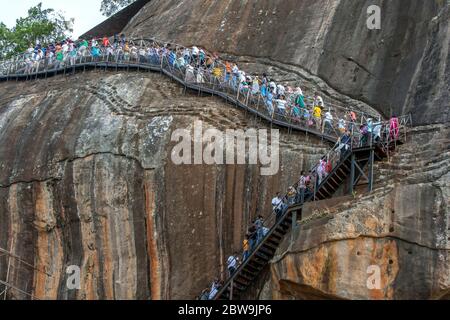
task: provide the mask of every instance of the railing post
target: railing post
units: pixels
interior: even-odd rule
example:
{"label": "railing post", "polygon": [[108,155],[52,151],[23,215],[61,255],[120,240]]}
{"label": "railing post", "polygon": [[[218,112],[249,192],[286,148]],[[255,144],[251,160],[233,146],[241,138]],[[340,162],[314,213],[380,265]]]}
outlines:
{"label": "railing post", "polygon": [[373,185],[374,167],[373,169],[374,163],[374,150],[372,147],[370,151],[369,166],[369,192],[372,192],[373,190]]}
{"label": "railing post", "polygon": [[233,291],[234,287],[233,289],[234,284],[234,280],[232,280],[230,286],[230,301],[234,300],[233,299]]}
{"label": "railing post", "polygon": [[297,211],[294,211],[292,214],[292,218],[291,235],[291,247],[293,244],[295,239],[295,235],[294,232],[297,228]]}
{"label": "railing post", "polygon": [[355,172],[355,163],[356,159],[355,155],[352,150],[351,161],[351,167],[350,184],[350,194],[353,195],[354,191]]}

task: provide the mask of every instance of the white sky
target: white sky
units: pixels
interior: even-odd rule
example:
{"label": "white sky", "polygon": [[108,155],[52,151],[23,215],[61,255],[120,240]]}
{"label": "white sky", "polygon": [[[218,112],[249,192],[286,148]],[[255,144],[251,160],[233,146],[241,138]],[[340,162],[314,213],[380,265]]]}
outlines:
{"label": "white sky", "polygon": [[28,9],[42,1],[43,8],[52,8],[57,11],[61,11],[66,19],[75,18],[74,29],[73,36],[76,38],[101,22],[107,18],[100,13],[101,0],[0,0],[0,4],[2,4],[0,12],[0,21],[4,23],[9,27],[14,26],[17,18],[26,16]]}

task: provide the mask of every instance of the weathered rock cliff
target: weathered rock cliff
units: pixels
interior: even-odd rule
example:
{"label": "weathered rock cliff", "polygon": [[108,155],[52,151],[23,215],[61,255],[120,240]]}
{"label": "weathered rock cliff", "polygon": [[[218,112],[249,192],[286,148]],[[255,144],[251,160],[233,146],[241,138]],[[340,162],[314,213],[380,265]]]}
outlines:
{"label": "weathered rock cliff", "polygon": [[[171,134],[177,128],[191,128],[195,120],[203,120],[205,124],[220,129],[244,128],[264,126],[251,117],[216,98],[199,96],[195,93],[182,94],[184,88],[157,74],[114,74],[93,72],[66,78],[60,77],[44,81],[0,84],[2,99],[0,106],[0,246],[10,251],[41,271],[28,268],[13,259],[9,283],[42,299],[156,299],[193,298],[218,273],[225,254],[239,248],[247,225],[258,212],[269,212],[272,194],[286,188],[302,167],[308,167],[328,149],[320,141],[297,134],[282,133],[281,150],[281,173],[272,177],[261,177],[257,166],[247,165],[209,166],[205,165],[175,166],[169,157],[172,149]],[[66,286],[66,268],[71,265],[81,266],[82,288],[71,292]],[[8,259],[4,255],[0,259],[0,279],[6,279]],[[9,298],[26,297],[11,289]]]}
{"label": "weathered rock cliff", "polygon": [[[250,0],[246,1],[236,0],[213,1],[207,0],[182,1],[174,0],[152,0],[130,22],[124,31],[131,36],[153,36],[187,45],[200,44],[209,49],[232,54],[240,57],[245,56],[268,63],[279,63],[288,69],[302,68],[304,72],[319,76],[335,89],[358,100],[365,101],[387,116],[412,112],[416,124],[449,122],[450,83],[449,79],[450,7],[447,1],[397,0],[393,1],[373,0]],[[381,6],[382,21],[380,30],[368,30],[367,25],[367,8],[371,5]]]}

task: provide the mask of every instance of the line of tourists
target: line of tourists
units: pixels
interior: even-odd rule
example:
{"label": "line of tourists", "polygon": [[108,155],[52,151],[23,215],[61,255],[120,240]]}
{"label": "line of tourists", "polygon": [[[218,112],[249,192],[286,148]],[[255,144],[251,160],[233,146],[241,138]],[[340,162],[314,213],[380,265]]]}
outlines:
{"label": "line of tourists", "polygon": [[74,41],[67,39],[44,46],[39,43],[30,46],[22,57],[22,68],[15,71],[31,74],[41,70],[55,69],[73,66],[87,58],[94,60],[107,57],[111,61],[132,61],[141,63],[160,64],[164,61],[170,66],[182,72],[185,81],[206,85],[215,81],[221,86],[226,86],[238,92],[249,101],[261,100],[270,116],[281,118],[285,121],[311,128],[320,133],[338,137],[342,135],[348,130],[354,135],[361,134],[361,145],[366,143],[369,135],[373,135],[375,141],[379,140],[388,135],[394,137],[398,136],[394,122],[389,130],[379,121],[363,115],[355,111],[338,107],[326,107],[323,98],[316,91],[313,97],[306,98],[300,87],[293,88],[276,82],[265,73],[261,75],[253,76],[238,68],[236,63],[221,60],[217,53],[209,53],[205,49],[195,46],[187,48],[169,44],[160,44],[155,41],[138,44],[128,40],[124,34],[120,35],[116,34],[113,38],[104,37],[100,39]]}

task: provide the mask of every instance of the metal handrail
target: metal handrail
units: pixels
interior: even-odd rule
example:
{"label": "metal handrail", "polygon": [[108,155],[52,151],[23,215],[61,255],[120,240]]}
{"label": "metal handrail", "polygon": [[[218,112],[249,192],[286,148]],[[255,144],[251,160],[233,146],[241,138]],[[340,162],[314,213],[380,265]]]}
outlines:
{"label": "metal handrail", "polygon": [[[110,50],[117,50],[116,60],[130,61],[134,58],[139,58],[139,51],[143,49],[147,50],[151,48],[158,50],[162,48],[163,52],[157,52],[160,56],[160,58],[167,58],[169,52],[174,52],[177,60],[181,57],[177,56],[187,48],[177,44],[171,44],[171,48],[175,45],[175,49],[167,49],[167,43],[153,39],[152,38],[148,39],[142,38],[144,39],[134,39],[130,40],[130,52],[126,53],[123,47],[118,47],[114,49],[111,47],[106,48],[99,46],[94,48],[99,51],[99,56],[104,59],[105,55],[108,60]],[[276,122],[276,124],[285,123],[289,125],[300,122],[292,116],[292,112],[295,106],[292,103],[292,101],[288,101],[286,110],[290,110],[289,114],[279,115],[281,114],[276,113],[272,115],[272,122]],[[25,58],[27,54],[14,56],[15,74],[10,71],[7,74],[8,77],[17,77],[17,71],[23,70],[26,74]],[[231,85],[231,79],[228,79],[227,83],[222,82],[222,86],[224,85],[228,87],[227,91],[237,93],[237,100],[239,100],[239,96],[240,90]],[[222,61],[215,59],[213,63],[213,67],[221,69],[223,77],[226,74],[225,65]],[[92,54],[93,47],[87,47],[82,53],[80,60],[81,63],[86,62],[89,54]],[[311,126],[303,126],[303,129],[308,129],[309,132],[323,137],[325,135],[311,128]],[[55,61],[55,57],[51,58],[45,58],[45,66],[50,67]],[[360,113],[358,110],[352,110],[348,108],[333,105],[333,108],[340,108],[346,112],[352,111],[356,113]],[[67,60],[72,60],[66,55],[61,63],[67,69]],[[39,62],[37,67],[32,67],[30,71],[36,69],[36,72],[29,72],[30,75],[35,75],[39,70]],[[268,103],[266,99],[258,94],[258,100],[262,100],[266,104]],[[210,77],[212,73],[206,72],[203,76]],[[205,57],[211,57],[211,54],[205,52]],[[58,61],[53,71],[61,64]],[[147,64],[140,61],[135,61],[139,64]],[[364,113],[361,114],[361,119],[364,119]],[[98,63],[106,62],[99,59]],[[334,136],[335,141],[339,136]],[[10,64],[8,70],[12,69]],[[44,67],[45,70],[49,71],[49,69]],[[250,84],[247,90],[250,91]],[[102,39],[92,39],[97,41]],[[336,131],[336,126],[334,126],[334,131]],[[3,61],[0,65],[4,65]],[[300,118],[304,117],[304,113]],[[335,120],[333,124],[337,124]],[[138,42],[138,47],[135,46]],[[218,79],[220,84],[221,83],[220,79]],[[335,115],[335,118],[340,118]],[[72,63],[68,65],[71,67]],[[295,126],[300,127],[300,125]]]}

